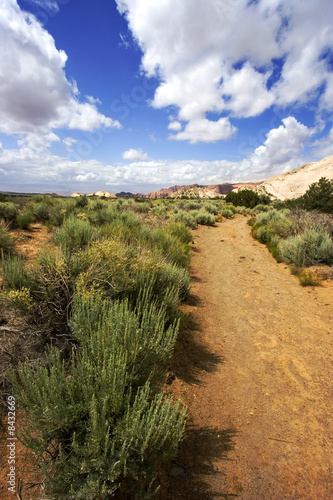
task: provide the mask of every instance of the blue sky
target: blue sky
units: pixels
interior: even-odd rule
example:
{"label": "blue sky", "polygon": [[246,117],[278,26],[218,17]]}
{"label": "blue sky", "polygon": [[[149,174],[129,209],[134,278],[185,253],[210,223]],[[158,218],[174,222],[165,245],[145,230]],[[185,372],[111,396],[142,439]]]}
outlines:
{"label": "blue sky", "polygon": [[333,4],[331,0],[211,0],[207,2],[203,0],[94,0],[1,0],[0,23],[0,190],[69,193],[75,191],[90,193],[102,189],[115,193],[123,190],[143,193],[177,184],[214,184],[226,182],[259,181],[333,154],[333,26]]}

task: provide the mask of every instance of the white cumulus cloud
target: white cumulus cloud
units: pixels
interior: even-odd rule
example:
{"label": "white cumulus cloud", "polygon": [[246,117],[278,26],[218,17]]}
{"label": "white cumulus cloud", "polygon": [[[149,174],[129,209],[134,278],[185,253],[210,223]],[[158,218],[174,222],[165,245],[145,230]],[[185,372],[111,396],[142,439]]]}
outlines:
{"label": "white cumulus cloud", "polygon": [[232,126],[228,118],[221,118],[217,121],[212,121],[205,118],[198,118],[190,121],[185,127],[184,131],[180,131],[175,135],[170,135],[169,139],[180,141],[187,140],[191,143],[205,142],[210,143],[228,139],[237,131],[236,127]]}
{"label": "white cumulus cloud", "polygon": [[324,90],[319,109],[332,110],[333,81],[329,54],[333,47],[333,2],[329,0],[259,0],[252,2],[241,0],[230,2],[223,0],[213,0],[206,2],[199,0],[184,0],[177,2],[170,0],[116,0],[120,12],[126,16],[131,31],[142,52],[142,69],[149,76],[157,76],[160,81],[151,104],[156,108],[177,107],[178,115],[175,119],[189,122],[188,127],[177,136],[192,142],[198,142],[197,128],[192,122],[207,118],[207,113],[212,112],[232,118],[247,118],[259,115],[272,106],[298,105],[311,102]]}
{"label": "white cumulus cloud", "polygon": [[314,142],[313,145],[315,148],[316,155],[321,158],[324,158],[333,155],[333,127],[332,127],[327,135],[320,139]]}
{"label": "white cumulus cloud", "polygon": [[245,162],[250,162],[251,171],[255,175],[261,173],[267,176],[269,172],[280,172],[287,171],[300,166],[301,154],[306,143],[314,132],[291,116],[282,120],[282,125],[269,131],[266,137],[264,144],[255,149],[254,153],[249,155]]}
{"label": "white cumulus cloud", "polygon": [[122,155],[123,159],[131,161],[135,161],[146,160],[148,159],[148,154],[143,152],[141,148],[137,148],[139,149],[130,149],[124,152],[123,153]]}
{"label": "white cumulus cloud", "polygon": [[[9,149],[0,146],[0,185],[9,190],[17,189],[18,182],[22,182],[25,186],[47,185],[54,192],[54,185],[61,185],[73,191],[92,192],[110,186],[110,191],[115,193],[118,188],[146,192],[174,185],[199,183],[204,185],[228,182],[259,181],[288,170],[299,167],[311,158],[302,156],[304,145],[314,132],[291,116],[283,120],[281,125],[270,130],[262,144],[241,161],[217,160],[213,161],[157,159],[148,159],[141,150],[128,150],[127,160],[119,164],[107,164],[94,160],[71,161],[67,158],[55,155],[44,149],[38,151],[22,143],[21,148]],[[329,142],[332,138],[332,131],[323,141],[317,147],[329,146]]]}
{"label": "white cumulus cloud", "polygon": [[[0,45],[6,49],[0,51],[0,106],[1,112],[0,131],[8,134],[20,134],[49,135],[53,129],[66,128],[90,131],[103,126],[120,128],[120,123],[98,112],[94,102],[86,103],[80,103],[77,96],[76,84],[68,81],[65,74],[65,68],[67,57],[65,52],[56,48],[54,39],[39,23],[34,16],[21,10],[15,0],[7,0],[1,4],[0,17]],[[48,2],[51,6],[57,2]]]}

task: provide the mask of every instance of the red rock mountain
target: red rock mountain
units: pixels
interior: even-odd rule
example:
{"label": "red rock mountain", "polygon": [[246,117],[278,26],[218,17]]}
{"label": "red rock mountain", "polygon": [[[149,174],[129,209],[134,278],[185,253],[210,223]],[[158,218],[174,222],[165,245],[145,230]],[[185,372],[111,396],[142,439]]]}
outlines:
{"label": "red rock mountain", "polygon": [[144,198],[154,199],[165,198],[169,196],[179,190],[183,188],[190,188],[197,187],[210,189],[218,194],[221,194],[225,195],[229,192],[237,188],[253,188],[261,183],[244,183],[232,184],[226,183],[215,185],[200,185],[196,184],[188,186],[174,186],[169,188],[163,189],[153,192],[147,194],[142,196]]}

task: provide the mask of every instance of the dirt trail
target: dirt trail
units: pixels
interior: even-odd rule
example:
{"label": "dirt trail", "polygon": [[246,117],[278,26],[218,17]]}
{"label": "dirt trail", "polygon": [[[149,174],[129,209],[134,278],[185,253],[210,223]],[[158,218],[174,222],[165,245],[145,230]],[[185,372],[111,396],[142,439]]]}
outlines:
{"label": "dirt trail", "polygon": [[213,228],[203,227],[194,232],[195,248],[192,264],[193,279],[190,304],[187,308],[191,321],[177,348],[173,369],[176,375],[171,391],[180,394],[189,406],[191,422],[178,457],[169,470],[169,485],[164,497],[171,500],[196,498],[200,500],[220,498],[250,500],[310,499],[333,500],[333,366],[333,291],[331,283],[324,283],[323,287],[303,288],[285,265],[277,263],[264,246],[253,240],[245,218],[236,218]]}

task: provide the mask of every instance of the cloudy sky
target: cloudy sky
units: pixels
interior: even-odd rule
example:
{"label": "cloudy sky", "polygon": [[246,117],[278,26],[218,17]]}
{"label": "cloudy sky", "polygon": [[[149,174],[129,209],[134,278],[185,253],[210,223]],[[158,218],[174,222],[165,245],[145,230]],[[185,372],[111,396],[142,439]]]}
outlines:
{"label": "cloudy sky", "polygon": [[87,192],[105,189],[113,193],[123,190],[143,193],[177,184],[211,184],[242,181],[258,181],[333,154],[333,0],[121,0],[0,0],[0,191]]}

